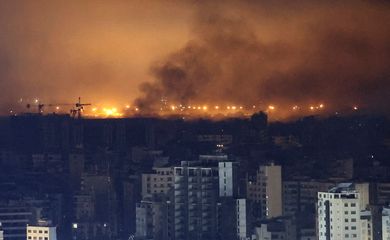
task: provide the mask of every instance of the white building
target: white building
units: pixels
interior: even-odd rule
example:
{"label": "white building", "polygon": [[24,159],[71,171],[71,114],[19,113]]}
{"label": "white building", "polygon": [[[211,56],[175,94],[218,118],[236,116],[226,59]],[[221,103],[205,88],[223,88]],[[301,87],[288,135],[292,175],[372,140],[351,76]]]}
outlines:
{"label": "white building", "polygon": [[237,236],[239,240],[246,240],[248,235],[248,229],[247,216],[246,199],[236,199],[236,208],[237,232]]}
{"label": "white building", "polygon": [[361,239],[364,240],[373,240],[373,232],[374,234],[373,227],[372,215],[371,211],[367,210],[365,210],[360,212],[361,233]]}
{"label": "white building", "polygon": [[355,240],[373,240],[373,228],[372,215],[370,211],[365,209],[369,201],[368,196],[368,184],[362,184],[342,183],[331,189],[327,192],[318,192],[317,228],[318,240],[342,240],[346,239]]}
{"label": "white building", "polygon": [[57,240],[56,229],[56,227],[52,226],[51,226],[50,222],[44,221],[39,221],[37,225],[36,226],[28,225],[27,226],[27,240]]}
{"label": "white building", "polygon": [[2,225],[0,221],[0,240],[4,240],[4,236],[2,228]]}
{"label": "white building", "polygon": [[249,181],[247,187],[247,199],[254,201],[260,204],[262,209],[261,214],[262,218],[272,218],[277,217],[282,215],[282,185],[281,166],[272,165],[260,166],[256,175],[256,179],[253,181]]}
{"label": "white building", "polygon": [[382,239],[385,240],[390,240],[390,207],[384,207],[382,211]]}
{"label": "white building", "polygon": [[238,191],[238,167],[237,163],[233,162],[220,162],[218,163],[219,185],[219,196],[222,197],[234,197],[237,195]]}

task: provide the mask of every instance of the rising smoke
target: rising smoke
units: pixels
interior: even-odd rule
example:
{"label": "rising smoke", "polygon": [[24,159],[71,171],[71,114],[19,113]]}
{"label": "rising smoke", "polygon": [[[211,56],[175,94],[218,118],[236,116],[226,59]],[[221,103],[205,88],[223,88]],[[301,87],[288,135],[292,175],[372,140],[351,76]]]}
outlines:
{"label": "rising smoke", "polygon": [[193,38],[184,46],[153,65],[151,69],[154,80],[140,85],[142,96],[136,100],[136,105],[154,112],[160,107],[162,98],[176,104],[213,104],[230,103],[251,105],[259,103],[289,106],[296,105],[305,105],[323,102],[333,108],[357,105],[366,106],[375,110],[387,110],[387,98],[390,94],[390,10],[388,2],[366,1],[280,1],[276,3],[271,1],[221,2],[199,6],[193,28]]}

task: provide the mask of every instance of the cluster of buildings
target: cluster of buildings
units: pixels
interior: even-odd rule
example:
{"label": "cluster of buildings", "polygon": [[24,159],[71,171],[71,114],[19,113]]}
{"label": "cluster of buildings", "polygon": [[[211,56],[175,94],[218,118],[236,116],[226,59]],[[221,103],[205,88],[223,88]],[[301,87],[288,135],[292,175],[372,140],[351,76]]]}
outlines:
{"label": "cluster of buildings", "polygon": [[136,239],[212,239],[267,240],[280,239],[299,240],[358,239],[362,240],[387,239],[390,233],[389,205],[390,199],[386,190],[390,183],[371,183],[367,182],[351,183],[338,183],[341,179],[333,179],[328,181],[304,180],[283,180],[281,166],[271,164],[259,166],[253,178],[246,177],[246,188],[240,186],[239,163],[229,160],[227,156],[216,155],[214,160],[210,155],[205,162],[200,155],[200,161],[182,162],[180,166],[157,168],[151,173],[142,174],[142,200],[137,204],[136,217]]}
{"label": "cluster of buildings", "polygon": [[230,119],[219,121],[185,121],[181,119],[76,119],[59,115],[25,115],[0,119],[0,240],[50,240],[54,239],[97,240],[208,240],[312,240],[354,239],[371,240],[390,239],[390,167],[386,160],[390,154],[390,132],[383,129],[388,123],[382,119],[373,119],[364,117],[332,119],[308,118],[289,123],[268,123],[266,114],[259,113],[248,119]]}

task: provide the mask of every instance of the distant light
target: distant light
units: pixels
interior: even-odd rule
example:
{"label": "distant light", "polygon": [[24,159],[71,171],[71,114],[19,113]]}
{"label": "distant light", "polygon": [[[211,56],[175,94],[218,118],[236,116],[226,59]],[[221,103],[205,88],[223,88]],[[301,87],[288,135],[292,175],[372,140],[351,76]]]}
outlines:
{"label": "distant light", "polygon": [[251,107],[256,108],[256,106],[254,105]]}
{"label": "distant light", "polygon": [[37,103],[40,101],[37,99],[35,99],[34,102]]}
{"label": "distant light", "polygon": [[322,108],[324,107],[324,104],[320,104],[319,107]]}
{"label": "distant light", "polygon": [[270,106],[269,104],[268,109],[273,110],[275,110],[275,106],[271,105]]}
{"label": "distant light", "polygon": [[236,110],[236,106],[232,106],[232,109],[235,110]]}
{"label": "distant light", "polygon": [[314,106],[310,106],[310,110],[314,110],[315,109]]}
{"label": "distant light", "polygon": [[203,106],[203,110],[207,110],[209,108],[207,106]]}
{"label": "distant light", "polygon": [[201,106],[197,106],[199,107],[196,109],[201,110]]}
{"label": "distant light", "polygon": [[243,109],[243,107],[241,106],[238,108]]}
{"label": "distant light", "polygon": [[298,106],[297,105],[293,106],[292,110],[293,109],[294,110],[298,110]]}
{"label": "distant light", "polygon": [[126,109],[129,109],[130,107],[130,105],[126,105]]}
{"label": "distant light", "polygon": [[95,108],[92,108],[93,113],[94,112],[98,111],[97,110],[96,106]]}
{"label": "distant light", "polygon": [[78,224],[77,223],[73,223],[72,226],[75,230],[76,229],[78,228]]}
{"label": "distant light", "polygon": [[353,108],[355,111],[359,109],[357,108],[359,107],[355,106]]}
{"label": "distant light", "polygon": [[172,105],[171,107],[171,111],[172,109],[173,111],[177,108],[176,107]]}
{"label": "distant light", "polygon": [[57,105],[56,110],[59,110],[61,108],[58,106]]}
{"label": "distant light", "polygon": [[135,108],[136,111],[139,111],[139,108]]}
{"label": "distant light", "polygon": [[230,106],[226,106],[228,107],[226,108],[230,110]]}
{"label": "distant light", "polygon": [[216,107],[214,108],[218,110],[219,108],[219,106],[214,106]]}

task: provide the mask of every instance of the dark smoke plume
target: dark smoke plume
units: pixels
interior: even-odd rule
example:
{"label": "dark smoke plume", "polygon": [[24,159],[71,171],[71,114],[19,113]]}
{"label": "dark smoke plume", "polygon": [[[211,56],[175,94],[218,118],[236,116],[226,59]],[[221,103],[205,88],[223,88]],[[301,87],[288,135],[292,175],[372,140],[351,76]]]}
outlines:
{"label": "dark smoke plume", "polygon": [[222,2],[200,6],[193,29],[194,37],[184,47],[155,63],[151,69],[154,81],[141,84],[140,88],[143,95],[136,100],[136,104],[145,110],[153,111],[158,110],[162,97],[175,104],[195,104],[230,103],[251,105],[257,103],[274,104],[287,106],[298,105],[307,105],[322,102],[333,108],[357,105],[366,106],[374,110],[386,110],[390,91],[390,9],[388,3],[376,1],[283,1],[276,3],[269,1],[246,1],[245,3],[233,2],[228,3]]}

